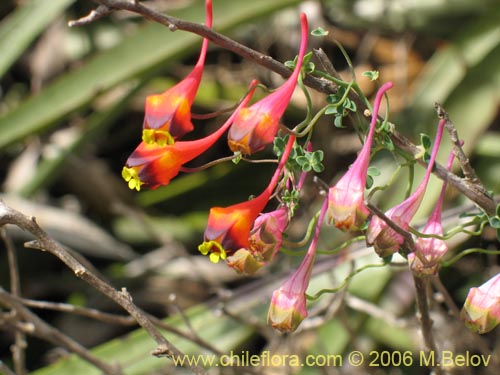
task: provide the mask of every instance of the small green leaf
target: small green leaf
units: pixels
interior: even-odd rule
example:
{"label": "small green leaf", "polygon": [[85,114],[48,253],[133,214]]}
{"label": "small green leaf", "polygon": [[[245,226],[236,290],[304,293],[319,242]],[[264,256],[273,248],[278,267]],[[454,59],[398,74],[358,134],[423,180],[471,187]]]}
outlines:
{"label": "small green leaf", "polygon": [[286,67],[292,70],[294,69],[296,64],[295,65],[295,61],[287,60],[289,61],[285,61],[284,64]]}
{"label": "small green leaf", "polygon": [[326,97],[326,102],[329,104],[335,104],[337,103],[339,99],[337,95],[338,94],[331,94]]}
{"label": "small green leaf", "polygon": [[281,156],[285,147],[286,141],[286,137],[284,138],[279,137],[275,137],[273,147],[273,152],[279,157]]}
{"label": "small green leaf", "polygon": [[316,163],[312,164],[312,168],[316,173],[320,173],[324,171],[325,169],[324,165],[320,162],[318,163]]}
{"label": "small green leaf", "polygon": [[351,100],[350,99],[348,103],[348,107],[346,104],[346,108],[348,108],[351,112],[355,112],[357,111],[357,107],[355,102]]}
{"label": "small green leaf", "polygon": [[391,139],[388,134],[384,134],[382,139],[382,143],[387,150],[392,151],[394,150],[394,145]]}
{"label": "small green leaf", "polygon": [[421,143],[425,150],[427,151],[431,148],[432,144],[431,138],[426,134],[425,133],[421,133],[420,135],[421,139]]}
{"label": "small green leaf", "polygon": [[380,176],[381,174],[381,173],[380,169],[374,166],[370,166],[367,171],[367,175],[370,176]]}
{"label": "small green leaf", "polygon": [[323,161],[324,157],[324,153],[323,150],[317,150],[312,153],[312,159],[317,162],[319,162]]}
{"label": "small green leaf", "polygon": [[373,186],[374,180],[372,176],[371,175],[367,175],[365,187],[368,189],[369,189]]}
{"label": "small green leaf", "polygon": [[311,35],[318,37],[320,37],[327,36],[329,33],[330,32],[326,30],[321,27],[319,27],[311,31]]}
{"label": "small green leaf", "polygon": [[324,113],[326,114],[324,115],[332,115],[330,114],[336,115],[338,114],[338,110],[336,105],[331,105],[327,107]]}
{"label": "small green leaf", "polygon": [[238,151],[234,153],[234,157],[233,157],[232,161],[235,165],[239,164],[240,160],[241,162],[242,156],[241,152]]}
{"label": "small green leaf", "polygon": [[335,118],[334,122],[334,126],[338,128],[345,128],[342,123],[342,121],[343,117],[341,115],[337,115]]}
{"label": "small green leaf", "polygon": [[375,70],[371,71],[366,71],[362,73],[362,75],[368,78],[372,81],[374,81],[378,79],[379,77],[379,71]]}
{"label": "small green leaf", "polygon": [[[303,59],[303,65],[306,66],[310,61],[313,55],[313,54],[314,53],[310,52],[306,54],[305,55]],[[296,56],[296,58],[294,60],[295,64],[298,57],[299,56]]]}
{"label": "small green leaf", "polygon": [[315,71],[315,64],[312,62],[307,62],[304,67],[304,69],[305,73],[309,74]]}
{"label": "small green leaf", "polygon": [[491,226],[492,227],[498,230],[499,228],[500,230],[500,218],[498,216],[494,216],[489,218],[489,222]]}
{"label": "small green leaf", "polygon": [[430,153],[426,151],[423,156],[422,158],[425,163],[429,163],[431,157]]}
{"label": "small green leaf", "polygon": [[298,156],[296,159],[297,163],[302,167],[306,165],[306,164],[310,164],[309,161],[308,157],[304,155],[305,156]]}

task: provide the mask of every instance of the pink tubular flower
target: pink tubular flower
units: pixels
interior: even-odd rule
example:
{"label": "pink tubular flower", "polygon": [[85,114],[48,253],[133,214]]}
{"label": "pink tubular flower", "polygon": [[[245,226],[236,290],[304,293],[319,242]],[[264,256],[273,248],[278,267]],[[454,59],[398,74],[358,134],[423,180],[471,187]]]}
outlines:
{"label": "pink tubular flower", "polygon": [[327,220],[329,224],[335,224],[336,227],[343,230],[354,231],[359,230],[365,222],[369,214],[364,202],[364,193],[372,143],[377,121],[378,113],[382,97],[386,92],[394,86],[391,81],[381,86],[376,95],[373,112],[368,135],[364,144],[357,158],[343,177],[334,186],[329,189],[328,198],[329,205],[327,215]]}
{"label": "pink tubular flower", "polygon": [[228,138],[228,142],[230,149],[234,152],[240,152],[243,154],[252,154],[262,149],[272,142],[278,131],[279,127],[279,121],[286,109],[289,103],[297,82],[300,72],[307,45],[308,35],[308,24],[306,14],[301,14],[301,22],[302,38],[296,67],[294,71],[287,81],[277,90],[258,102],[247,108],[243,108],[239,110],[234,122],[229,131]]}
{"label": "pink tubular flower", "polygon": [[241,248],[249,248],[250,244],[249,239],[251,230],[255,221],[266,205],[272,194],[279,180],[282,171],[293,147],[295,137],[291,136],[286,146],[279,164],[267,188],[260,195],[253,199],[227,207],[213,207],[210,211],[207,225],[204,236],[204,242],[198,248],[200,252],[204,255],[210,254],[210,259],[213,263],[217,263],[221,259],[225,260],[227,256],[232,254]]}
{"label": "pink tubular flower", "polygon": [[[437,274],[439,267],[439,262],[449,249],[444,240],[436,238],[427,238],[419,237],[416,242],[416,252],[408,254],[408,259],[411,269],[418,274],[422,276],[427,275],[433,275]],[[443,236],[443,230],[441,220],[441,212],[447,185],[446,181],[444,181],[436,206],[429,218],[427,223],[422,232],[422,233]],[[451,170],[455,155],[452,150],[449,156],[447,163],[447,169]]]}
{"label": "pink tubular flower", "polygon": [[[167,185],[173,177],[178,174],[183,164],[195,158],[203,153],[215,143],[229,127],[234,119],[236,111],[230,117],[220,128],[208,136],[204,138],[192,141],[179,141],[174,143],[161,146],[157,143],[149,144],[143,141],[139,145],[129,157],[122,171],[122,176],[128,184],[129,188],[139,190],[143,186],[154,189],[161,185]],[[254,92],[257,81],[253,80],[251,84],[251,89],[246,97],[240,103],[239,108],[247,104]]]}
{"label": "pink tubular flower", "polygon": [[[168,144],[173,144],[175,140],[194,129],[191,120],[191,107],[194,101],[202,76],[208,44],[208,39],[204,39],[198,61],[189,75],[176,85],[167,90],[161,94],[151,95],[146,98],[145,113],[142,138],[145,143],[152,144],[156,143],[161,146]],[[212,0],[206,0],[206,27],[212,27]]]}
{"label": "pink tubular flower", "polygon": [[287,207],[283,206],[275,210],[258,216],[250,233],[248,248],[240,248],[231,256],[227,257],[227,264],[239,272],[246,274],[252,274],[274,258],[275,254],[281,247],[283,239],[283,234],[289,222],[289,212]]}
{"label": "pink tubular flower", "polygon": [[498,274],[479,287],[471,288],[467,296],[465,303],[461,312],[461,316],[467,327],[480,334],[488,332],[495,328],[500,322],[500,274]]}
{"label": "pink tubular flower", "polygon": [[315,233],[308,250],[302,262],[299,267],[281,287],[273,292],[272,298],[267,319],[269,324],[274,328],[282,332],[293,332],[308,315],[306,304],[306,291],[308,287],[314,262],[319,235],[322,224],[329,202],[325,200],[321,209],[318,222],[316,226]]}
{"label": "pink tubular flower", "polygon": [[[426,189],[440,144],[445,124],[445,120],[441,119],[439,123],[431,156],[424,178],[413,194],[400,204],[388,210],[385,215],[403,230],[407,231],[409,228],[409,224],[419,207]],[[369,246],[373,246],[375,250],[380,257],[386,257],[398,251],[400,247],[404,242],[404,237],[389,227],[385,221],[377,216],[373,216],[367,229],[366,236],[366,241]]]}

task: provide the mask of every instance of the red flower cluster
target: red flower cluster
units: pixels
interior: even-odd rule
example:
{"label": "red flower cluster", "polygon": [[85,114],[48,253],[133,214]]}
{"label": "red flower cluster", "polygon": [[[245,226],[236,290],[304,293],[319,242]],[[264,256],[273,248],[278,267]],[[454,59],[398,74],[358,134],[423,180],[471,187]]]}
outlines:
{"label": "red flower cluster", "polygon": [[[258,83],[253,80],[248,93],[225,123],[207,137],[185,142],[180,138],[192,129],[191,110],[202,76],[209,41],[204,38],[198,61],[190,74],[178,84],[161,94],[147,96],[142,141],[128,158],[122,174],[130,189],[155,188],[168,184],[182,169],[185,164],[205,152],[228,130],[228,145],[233,152],[246,155],[255,153],[273,142],[278,132],[281,119],[289,103],[300,76],[308,40],[308,23],[305,15],[301,14],[301,42],[295,69],[283,85],[263,99],[247,107]],[[391,255],[403,245],[405,238],[387,224],[387,218],[406,231],[423,198],[442,137],[445,119],[440,121],[425,177],[414,193],[403,202],[387,211],[384,218],[371,216],[365,201],[365,187],[382,97],[394,86],[389,82],[381,86],[376,95],[369,130],[364,144],[358,156],[345,175],[330,189],[321,209],[312,241],[300,266],[281,287],[274,292],[268,315],[268,322],[279,331],[289,332],[295,330],[302,320],[307,317],[306,293],[316,254],[320,231],[326,214],[328,223],[344,231],[366,231],[366,241],[382,258]],[[283,243],[283,236],[292,216],[295,203],[285,202],[283,191],[298,194],[304,181],[306,172],[301,175],[298,185],[287,163],[296,143],[295,136],[289,136],[278,165],[266,189],[255,198],[226,207],[211,207],[203,242],[198,248],[201,254],[207,255],[214,264],[222,260],[239,272],[253,274],[273,259]],[[447,250],[444,241],[436,238],[418,239],[416,251],[408,257],[414,271],[426,274],[437,272],[438,262]],[[474,300],[472,295],[467,312],[470,321],[485,330],[499,321],[497,312],[492,313],[483,299]],[[424,230],[427,234],[442,235],[440,217],[445,185],[436,208]],[[212,1],[206,0],[206,26],[212,26]],[[274,210],[264,213],[264,209],[274,195],[281,203]],[[497,280],[493,286],[481,287],[475,293],[487,295],[494,289],[496,299]],[[306,149],[301,156],[306,159],[311,148]],[[489,319],[491,314],[492,318],[484,324],[484,315]]]}
{"label": "red flower cluster", "polygon": [[[129,188],[139,190],[143,187],[154,189],[160,186],[169,184],[170,180],[178,174],[184,164],[200,155],[213,145],[227,129],[231,129],[228,138],[231,149],[249,153],[257,151],[272,142],[278,130],[279,120],[283,114],[290,100],[299,75],[307,44],[308,26],[306,15],[301,14],[302,38],[297,66],[289,79],[282,87],[250,107],[246,106],[252,94],[249,94],[222,127],[207,137],[193,141],[178,141],[182,136],[193,129],[191,118],[191,110],[202,76],[208,44],[208,40],[204,38],[198,62],[191,73],[183,80],[162,94],[147,96],[146,101],[142,141],[127,160],[122,172],[122,176],[128,184]],[[206,0],[206,26],[212,27],[212,0]],[[248,141],[248,146],[241,146]]]}

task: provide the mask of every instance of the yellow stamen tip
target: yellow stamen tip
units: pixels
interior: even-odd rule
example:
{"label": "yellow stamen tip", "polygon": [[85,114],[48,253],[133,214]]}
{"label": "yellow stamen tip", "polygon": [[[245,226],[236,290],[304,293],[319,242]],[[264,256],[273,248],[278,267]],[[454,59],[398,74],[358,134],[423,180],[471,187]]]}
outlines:
{"label": "yellow stamen tip", "polygon": [[128,187],[132,190],[137,189],[135,190],[140,191],[140,188],[143,183],[140,179],[136,170],[137,169],[125,167],[122,170],[122,178],[128,183]]}
{"label": "yellow stamen tip", "polygon": [[208,255],[209,253],[209,258],[212,263],[218,263],[220,259],[224,260],[227,258],[227,254],[225,250],[219,242],[213,240],[209,241],[206,241],[199,245],[198,249],[202,255]]}
{"label": "yellow stamen tip", "polygon": [[152,129],[144,129],[142,135],[142,139],[145,143],[150,144],[156,144],[159,146],[174,145],[175,141],[171,134],[168,131]]}

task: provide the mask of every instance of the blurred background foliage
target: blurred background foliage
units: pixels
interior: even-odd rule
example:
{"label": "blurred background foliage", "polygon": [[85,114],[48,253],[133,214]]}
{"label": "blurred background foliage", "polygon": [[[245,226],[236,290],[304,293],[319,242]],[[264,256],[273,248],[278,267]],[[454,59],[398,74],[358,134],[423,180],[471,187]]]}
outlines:
{"label": "blurred background foliage", "polygon": [[[67,22],[85,15],[96,6],[91,0],[4,0],[0,4],[0,171],[3,201],[24,213],[36,216],[41,226],[60,242],[83,255],[116,287],[127,287],[138,305],[175,326],[195,332],[223,352],[231,350],[272,350],[276,353],[345,353],[351,349],[366,350],[381,348],[417,351],[418,326],[414,317],[412,279],[403,267],[370,268],[352,278],[347,295],[325,295],[312,305],[312,317],[296,335],[282,336],[263,327],[271,292],[300,258],[281,256],[272,268],[253,278],[239,277],[222,264],[214,265],[196,254],[210,206],[236,203],[261,190],[272,173],[272,166],[224,163],[202,172],[178,176],[168,187],[138,193],[130,191],[119,175],[123,164],[140,139],[145,95],[161,92],[185,76],[197,59],[200,37],[180,31],[174,32],[130,13],[117,12],[85,27],[68,28]],[[377,87],[360,74],[365,70],[380,70],[380,82],[392,80],[396,86],[389,94],[392,123],[418,145],[421,132],[433,134],[437,122],[433,102],[440,101],[451,115],[480,178],[497,195],[500,191],[500,136],[499,132],[500,60],[500,2],[496,0],[335,0],[313,1],[285,0],[214,0],[214,29],[282,62],[293,59],[299,45],[299,11],[307,12],[312,29],[320,26],[329,31],[328,37],[310,39],[310,48],[322,47],[344,79],[350,79],[349,67],[334,41],[341,43],[351,58],[359,82],[368,98]],[[154,344],[141,330],[119,338],[133,328],[100,323],[70,314],[35,310],[44,319],[88,347],[100,345],[94,352],[109,361],[122,363],[126,374],[165,374],[173,372],[166,362],[149,356]],[[25,234],[8,229],[18,244],[22,294],[26,298],[72,303],[118,313],[118,308],[79,281],[56,260],[42,253],[21,249]],[[213,112],[233,106],[253,77],[275,88],[283,79],[253,63],[211,44],[203,79],[194,107],[195,114]],[[325,151],[325,170],[319,177],[330,184],[344,172],[360,148],[359,139],[350,127],[335,129],[332,117],[325,116],[316,127],[312,143]],[[28,369],[37,375],[98,374],[96,369],[38,339],[28,338]],[[339,285],[351,271],[378,261],[359,243],[349,263],[338,257],[319,257],[310,293],[329,285]],[[479,283],[498,266],[496,257],[479,257],[460,262],[442,276],[460,306],[469,287]],[[202,0],[154,0],[144,4],[184,19],[202,23],[205,8]],[[299,212],[289,231],[290,240],[301,238],[321,198],[312,181],[306,187]],[[488,232],[478,238],[454,237],[451,248],[482,247],[498,250],[498,244]],[[285,125],[294,126],[304,117],[304,94],[297,92],[284,118]],[[397,183],[388,193],[375,195],[378,206],[385,209],[398,202],[406,190]],[[459,328],[442,313],[433,317],[443,343]],[[395,167],[391,156],[382,154],[373,162],[383,173],[375,182],[382,185]],[[219,118],[197,121],[193,138],[203,137],[223,122]],[[193,164],[198,165],[229,153],[226,144],[221,141]],[[328,227],[322,235],[322,247],[333,248],[347,237]],[[12,335],[2,330],[0,337],[0,360],[9,364]],[[433,206],[440,184],[434,178],[420,214],[424,218]],[[206,353],[204,349],[187,340],[167,334],[185,353]],[[261,369],[259,373],[324,373],[318,368]],[[8,289],[8,271],[4,251],[0,251],[0,285]],[[426,374],[424,367],[392,368],[390,374]],[[449,209],[469,204],[451,190],[448,199]],[[324,104],[324,94],[312,92],[313,101],[318,108]],[[451,144],[444,142],[438,161],[443,164]],[[221,301],[239,320],[220,312]],[[366,310],[374,302],[385,315]],[[347,368],[330,373],[359,373]],[[454,224],[458,217],[452,213],[445,216]],[[416,182],[423,172],[417,167]],[[178,314],[181,310],[192,326]],[[366,373],[382,373],[366,368]]]}

